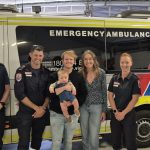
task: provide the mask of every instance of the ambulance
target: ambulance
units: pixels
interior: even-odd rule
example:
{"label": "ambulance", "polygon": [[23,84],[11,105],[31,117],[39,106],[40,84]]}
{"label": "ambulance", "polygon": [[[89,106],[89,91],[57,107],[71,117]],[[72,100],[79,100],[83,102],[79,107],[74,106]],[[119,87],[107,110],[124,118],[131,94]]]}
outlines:
{"label": "ambulance", "polygon": [[[119,55],[123,52],[129,52],[133,57],[134,64],[131,70],[137,74],[141,82],[142,94],[137,103],[135,108],[137,115],[137,142],[139,147],[146,147],[150,146],[150,20],[146,19],[132,19],[110,18],[79,17],[75,17],[52,16],[36,14],[10,13],[0,13],[0,62],[4,64],[8,70],[11,87],[11,94],[7,105],[6,114],[6,121],[4,139],[3,138],[5,144],[18,142],[18,135],[16,127],[15,116],[18,109],[18,102],[14,94],[14,78],[15,72],[18,67],[27,63],[29,50],[32,45],[43,45],[45,48],[45,56],[43,64],[45,66],[52,72],[57,71],[62,65],[60,54],[66,50],[73,49],[78,54],[78,58],[74,67],[75,70],[79,70],[81,66],[81,56],[84,51],[88,49],[92,50],[96,54],[101,67],[107,72],[107,86],[113,74],[119,71]],[[109,111],[110,107],[108,102],[108,107],[107,120],[101,124],[100,136],[111,133],[110,126],[110,115]],[[45,139],[51,139],[51,134],[50,125],[47,125],[43,137]],[[78,140],[81,139],[80,126],[79,124],[74,134],[74,140]]]}

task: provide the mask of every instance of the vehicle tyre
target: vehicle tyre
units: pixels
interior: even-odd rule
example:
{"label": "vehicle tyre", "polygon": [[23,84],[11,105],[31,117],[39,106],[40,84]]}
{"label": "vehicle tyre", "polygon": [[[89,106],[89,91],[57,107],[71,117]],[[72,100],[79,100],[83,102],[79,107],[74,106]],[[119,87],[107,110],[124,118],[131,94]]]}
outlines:
{"label": "vehicle tyre", "polygon": [[138,147],[149,147],[150,145],[150,111],[146,110],[142,110],[142,111],[137,112],[136,116],[137,130],[137,143]]}

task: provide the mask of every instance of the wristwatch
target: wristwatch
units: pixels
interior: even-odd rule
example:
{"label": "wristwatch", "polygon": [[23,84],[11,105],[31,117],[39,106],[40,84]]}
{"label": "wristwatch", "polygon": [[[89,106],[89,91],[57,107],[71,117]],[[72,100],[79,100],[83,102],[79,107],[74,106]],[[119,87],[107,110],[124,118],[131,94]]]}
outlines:
{"label": "wristwatch", "polygon": [[4,107],[5,106],[5,102],[0,102],[0,104]]}
{"label": "wristwatch", "polygon": [[113,111],[114,115],[117,111],[115,108]]}

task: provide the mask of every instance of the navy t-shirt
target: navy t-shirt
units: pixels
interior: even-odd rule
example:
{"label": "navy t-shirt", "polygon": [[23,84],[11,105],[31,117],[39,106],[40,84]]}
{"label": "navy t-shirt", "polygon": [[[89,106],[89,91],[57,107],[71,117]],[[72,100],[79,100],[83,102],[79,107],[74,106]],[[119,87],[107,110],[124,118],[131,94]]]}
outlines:
{"label": "navy t-shirt", "polygon": [[117,109],[122,110],[126,108],[128,104],[131,100],[132,99],[132,95],[137,94],[141,94],[140,88],[138,83],[139,81],[138,82],[138,77],[134,74],[133,73],[129,73],[129,75],[123,80],[121,76],[121,74],[117,74],[113,76],[109,84],[108,91],[114,93],[114,98]]}

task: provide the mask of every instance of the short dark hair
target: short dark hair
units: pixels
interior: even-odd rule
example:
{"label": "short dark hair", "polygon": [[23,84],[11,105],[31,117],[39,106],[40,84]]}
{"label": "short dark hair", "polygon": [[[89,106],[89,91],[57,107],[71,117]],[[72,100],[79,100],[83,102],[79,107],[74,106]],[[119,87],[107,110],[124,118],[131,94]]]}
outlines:
{"label": "short dark hair", "polygon": [[[44,47],[41,45],[33,45],[30,50],[30,53],[34,52],[34,50],[41,51],[45,52],[44,51]],[[31,61],[31,59],[29,55],[28,57],[28,61]]]}
{"label": "short dark hair", "polygon": [[33,45],[30,50],[30,52],[33,52],[35,50],[40,51],[44,51],[44,47],[41,45]]}

